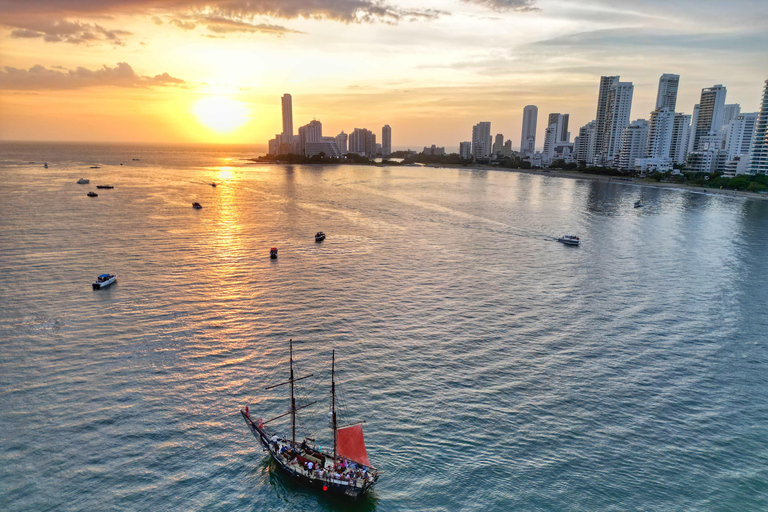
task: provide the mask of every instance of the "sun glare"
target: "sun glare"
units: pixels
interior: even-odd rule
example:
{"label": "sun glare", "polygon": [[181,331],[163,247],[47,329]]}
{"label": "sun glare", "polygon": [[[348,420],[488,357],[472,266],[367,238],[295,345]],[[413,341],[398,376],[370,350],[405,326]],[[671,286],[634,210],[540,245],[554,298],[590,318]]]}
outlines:
{"label": "sun glare", "polygon": [[200,122],[209,128],[221,133],[227,133],[235,130],[248,122],[249,114],[249,109],[245,104],[227,97],[214,96],[203,98],[195,102],[192,109],[193,112]]}

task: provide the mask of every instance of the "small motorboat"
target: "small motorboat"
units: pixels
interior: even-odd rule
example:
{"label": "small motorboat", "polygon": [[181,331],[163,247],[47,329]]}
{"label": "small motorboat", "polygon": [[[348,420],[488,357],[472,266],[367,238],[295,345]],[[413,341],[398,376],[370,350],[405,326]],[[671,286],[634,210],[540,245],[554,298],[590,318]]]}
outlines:
{"label": "small motorboat", "polygon": [[89,191],[87,194],[88,197],[98,197],[98,194],[92,191]]}
{"label": "small motorboat", "polygon": [[141,159],[137,158],[132,158],[132,161],[138,161]]}
{"label": "small motorboat", "polygon": [[110,185],[97,185],[96,188],[99,189],[114,189],[114,186]]}
{"label": "small motorboat", "polygon": [[634,204],[634,208],[639,208],[644,206],[643,202],[640,200],[636,200]]}
{"label": "small motorboat", "polygon": [[211,184],[210,182],[210,186],[215,187],[218,185],[214,182],[212,182]]}
{"label": "small motorboat", "polygon": [[100,289],[108,286],[116,282],[116,275],[110,274],[103,274],[98,276],[96,282],[92,283],[93,289]]}
{"label": "small motorboat", "polygon": [[79,184],[89,184],[90,180],[89,179],[81,178],[76,182]]}
{"label": "small motorboat", "polygon": [[570,235],[564,235],[557,239],[557,241],[566,245],[573,245],[577,246],[580,244],[580,240],[578,236]]}
{"label": "small motorboat", "polygon": [[99,166],[92,166],[88,168],[92,169],[98,169],[101,167]]}
{"label": "small motorboat", "polygon": [[44,163],[44,168],[47,168],[45,169],[49,168],[48,164],[46,163],[48,162]]}
{"label": "small motorboat", "polygon": [[317,232],[315,236],[315,241],[317,242],[321,242],[326,239],[326,235],[321,231],[322,232]]}
{"label": "small motorboat", "polygon": [[200,203],[196,202],[195,201],[192,205],[193,208],[196,209],[202,209],[202,205]]}
{"label": "small motorboat", "polygon": [[270,258],[273,259],[277,259],[278,255],[278,249],[274,247],[270,249]]}

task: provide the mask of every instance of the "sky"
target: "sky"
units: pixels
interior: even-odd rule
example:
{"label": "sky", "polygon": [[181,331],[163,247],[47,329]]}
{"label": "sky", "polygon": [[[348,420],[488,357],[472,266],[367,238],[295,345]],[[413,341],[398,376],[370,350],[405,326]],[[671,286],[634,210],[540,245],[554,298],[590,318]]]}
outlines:
{"label": "sky", "polygon": [[383,124],[392,126],[392,147],[419,149],[432,144],[456,150],[460,141],[470,140],[472,124],[490,120],[492,134],[501,133],[519,149],[523,106],[533,104],[539,107],[537,146],[541,147],[547,113],[569,113],[571,137],[595,116],[599,77],[614,74],[635,85],[631,119],[646,118],[654,106],[659,75],[670,72],[681,75],[677,110],[690,114],[703,88],[722,83],[728,88],[726,103],[741,103],[742,112],[756,111],[768,69],[768,0],[263,0],[0,0],[0,140],[87,141],[178,143],[197,142],[263,144],[281,130],[280,98],[285,92],[293,96],[294,127],[319,119],[327,137],[365,127],[380,135]]}

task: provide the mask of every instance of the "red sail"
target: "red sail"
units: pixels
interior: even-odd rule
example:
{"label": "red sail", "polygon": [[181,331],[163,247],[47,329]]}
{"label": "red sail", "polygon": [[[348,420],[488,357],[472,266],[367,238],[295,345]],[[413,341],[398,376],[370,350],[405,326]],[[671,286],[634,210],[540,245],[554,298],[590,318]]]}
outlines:
{"label": "red sail", "polygon": [[337,429],[337,454],[343,457],[367,466],[371,465],[368,458],[364,441],[362,425],[359,424]]}

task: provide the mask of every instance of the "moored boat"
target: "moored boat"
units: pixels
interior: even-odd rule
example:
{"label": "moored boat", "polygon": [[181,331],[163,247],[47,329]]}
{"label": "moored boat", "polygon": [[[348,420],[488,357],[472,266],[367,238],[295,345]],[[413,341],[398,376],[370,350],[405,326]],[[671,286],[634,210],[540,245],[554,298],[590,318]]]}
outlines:
{"label": "moored boat", "polygon": [[[289,384],[291,393],[290,411],[265,421],[261,417],[254,421],[251,417],[248,406],[240,411],[250,430],[281,469],[291,478],[308,486],[327,492],[356,498],[373,488],[379,477],[380,472],[372,466],[368,458],[363,436],[362,423],[337,426],[335,368],[335,350],[332,355],[331,374],[331,409],[330,414],[333,452],[325,451],[310,438],[306,438],[298,444],[296,440],[296,412],[317,403],[315,401],[297,408],[294,390],[294,382],[314,376],[294,377],[292,339],[289,343],[290,377],[287,381],[264,388],[270,389]],[[266,424],[290,414],[291,420],[291,437],[281,437],[266,428]]]}
{"label": "moored boat", "polygon": [[570,235],[563,235],[557,239],[557,241],[566,245],[578,245],[580,244],[580,240],[578,236]]}
{"label": "moored boat", "polygon": [[89,191],[87,194],[87,196],[92,197],[98,197],[98,194],[92,191]]}
{"label": "moored boat", "polygon": [[270,258],[273,259],[277,259],[278,255],[278,249],[275,247],[274,247],[270,249]]}
{"label": "moored boat", "polygon": [[96,188],[99,189],[114,189],[114,186],[110,185],[97,185]]}
{"label": "moored boat", "polygon": [[49,168],[47,161],[45,164],[44,162],[44,168],[47,168],[45,169]]}
{"label": "moored boat", "polygon": [[90,182],[90,180],[89,179],[81,178],[76,182],[79,184],[89,184]]}
{"label": "moored boat", "polygon": [[96,282],[92,283],[93,289],[100,289],[108,286],[116,282],[116,275],[110,274],[103,274],[98,276]]}
{"label": "moored boat", "polygon": [[99,166],[91,166],[88,168],[93,169],[98,169],[101,167]]}
{"label": "moored boat", "polygon": [[321,242],[326,239],[326,235],[321,231],[322,232],[317,232],[315,236],[315,241],[317,242]]}
{"label": "moored boat", "polygon": [[196,202],[195,201],[192,205],[193,208],[196,209],[202,209],[202,205],[200,203]]}

